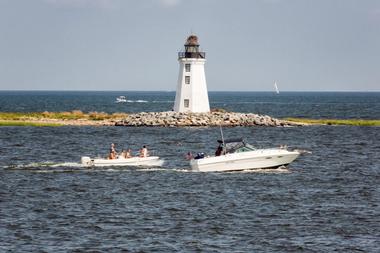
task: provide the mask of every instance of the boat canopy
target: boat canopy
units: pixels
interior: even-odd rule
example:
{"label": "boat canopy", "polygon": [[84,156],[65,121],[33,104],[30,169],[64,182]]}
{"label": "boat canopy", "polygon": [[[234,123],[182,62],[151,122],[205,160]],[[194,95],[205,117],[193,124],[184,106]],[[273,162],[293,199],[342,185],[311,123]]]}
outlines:
{"label": "boat canopy", "polygon": [[[224,140],[224,146],[225,144],[224,151],[226,153],[228,153],[243,152],[255,150],[255,148],[249,144],[245,142],[246,141],[242,138],[236,138],[232,139],[228,139]],[[218,140],[218,142],[220,145],[220,147],[223,147],[223,142],[222,140]]]}
{"label": "boat canopy", "polygon": [[[241,148],[245,147],[245,144],[244,139],[240,138],[234,138],[232,139],[228,139],[224,140],[224,152],[227,153],[233,153],[240,149]],[[223,146],[223,140],[218,140],[218,144],[219,143],[222,148]]]}

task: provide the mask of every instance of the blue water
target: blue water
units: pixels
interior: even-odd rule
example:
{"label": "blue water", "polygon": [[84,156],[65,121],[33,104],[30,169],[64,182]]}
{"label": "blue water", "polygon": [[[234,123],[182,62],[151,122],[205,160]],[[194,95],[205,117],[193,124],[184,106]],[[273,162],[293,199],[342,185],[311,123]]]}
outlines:
{"label": "blue water", "polygon": [[[187,151],[213,153],[219,137],[219,128],[79,127],[0,127],[0,252],[380,252],[380,127],[321,126],[282,128],[266,127],[237,127],[224,129],[225,137],[244,137],[256,147],[271,147],[286,144],[291,148],[300,148],[313,152],[296,159],[287,169],[226,173],[193,173],[184,157]],[[236,111],[257,112],[279,117],[291,116],[357,118],[379,118],[379,93],[281,93],[279,97],[269,93],[210,93],[211,106]],[[0,111],[58,111],[78,109],[85,111],[152,111],[169,110],[174,100],[174,92],[0,92]],[[130,147],[135,153],[144,143],[152,153],[165,159],[166,163],[162,168],[124,168],[120,167],[88,169],[79,165],[80,156],[106,155],[111,142],[116,143],[117,149]],[[116,105],[113,100],[120,95],[126,95],[131,102]]]}
{"label": "blue water", "polygon": [[[277,95],[271,92],[210,92],[209,96],[211,108],[222,108],[229,111],[265,114],[275,117],[341,118],[349,118],[380,119],[380,92],[364,93],[342,92],[284,92]],[[11,112],[15,111],[26,112],[57,111],[62,111],[81,110],[85,112],[95,111],[111,113],[116,112],[166,111],[170,111],[174,105],[175,92],[169,92],[73,92],[69,91],[65,92],[45,91],[0,91],[0,111],[6,111]],[[122,95],[127,96],[128,103],[115,103],[115,98]]]}

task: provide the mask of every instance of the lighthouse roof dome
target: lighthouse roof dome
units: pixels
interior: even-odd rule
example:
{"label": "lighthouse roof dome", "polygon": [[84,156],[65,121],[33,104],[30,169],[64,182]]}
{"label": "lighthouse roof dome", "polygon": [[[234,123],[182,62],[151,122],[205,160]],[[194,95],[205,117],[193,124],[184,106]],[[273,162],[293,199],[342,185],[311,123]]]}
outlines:
{"label": "lighthouse roof dome", "polygon": [[192,35],[188,36],[188,37],[186,41],[186,44],[184,45],[189,46],[187,45],[193,46],[197,46],[199,45],[198,41],[198,37],[195,35]]}

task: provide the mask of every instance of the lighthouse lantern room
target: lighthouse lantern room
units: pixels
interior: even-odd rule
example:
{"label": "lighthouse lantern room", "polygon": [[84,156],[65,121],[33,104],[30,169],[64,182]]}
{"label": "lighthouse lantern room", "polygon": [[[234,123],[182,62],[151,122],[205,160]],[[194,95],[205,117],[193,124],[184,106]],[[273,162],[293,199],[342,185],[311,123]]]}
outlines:
{"label": "lighthouse lantern room", "polygon": [[204,67],[206,61],[205,56],[205,52],[200,52],[199,49],[198,37],[194,35],[190,35],[187,39],[185,46],[185,51],[178,53],[179,69],[179,74],[174,107],[174,111],[179,112],[209,112],[210,110]]}

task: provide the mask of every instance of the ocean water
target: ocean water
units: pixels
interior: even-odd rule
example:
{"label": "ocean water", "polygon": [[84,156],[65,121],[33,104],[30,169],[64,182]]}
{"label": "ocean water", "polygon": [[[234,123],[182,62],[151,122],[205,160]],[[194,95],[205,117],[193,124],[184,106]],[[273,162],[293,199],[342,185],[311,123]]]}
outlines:
{"label": "ocean water", "polygon": [[[237,127],[224,129],[224,137],[244,137],[256,147],[271,147],[286,144],[291,148],[305,149],[313,152],[301,156],[288,167],[276,170],[258,170],[228,173],[193,173],[184,157],[187,151],[213,153],[219,137],[219,128],[68,127],[0,127],[0,252],[380,252],[380,127],[322,126],[279,128],[267,127]],[[363,118],[378,118],[379,93],[312,94],[284,94],[287,98],[273,98],[273,94],[265,93],[239,94],[215,93],[210,96],[211,105],[237,111],[258,112],[252,108],[262,108],[260,112],[276,116],[334,117],[340,109],[342,118],[358,118],[358,107],[363,109]],[[174,98],[172,93],[111,93],[103,94],[79,92],[0,92],[0,111],[56,111],[77,109],[114,112],[122,108],[130,112],[135,110],[158,111],[170,107]],[[144,143],[154,155],[159,155],[167,162],[162,168],[117,167],[88,169],[79,165],[80,156],[106,155],[111,142],[116,143],[117,149],[130,147],[135,153]],[[114,104],[114,98],[125,94],[131,102],[123,104]],[[282,100],[276,115],[268,112],[275,111],[276,99]],[[321,109],[306,111],[304,105]]]}
{"label": "ocean water", "polygon": [[[277,95],[272,92],[209,92],[210,108],[221,108],[231,111],[238,112],[266,114],[275,117],[298,117],[321,118],[349,118],[380,119],[380,92],[365,93],[343,92],[283,92]],[[6,111],[10,112],[17,111],[23,112],[62,111],[81,110],[85,112],[95,111],[111,113],[116,112],[166,111],[170,111],[173,107],[175,96],[175,92],[115,92],[96,92],[92,91],[74,92],[68,91],[62,92],[50,91],[0,91],[0,111]],[[122,95],[127,96],[128,103],[115,103],[115,98]]]}

